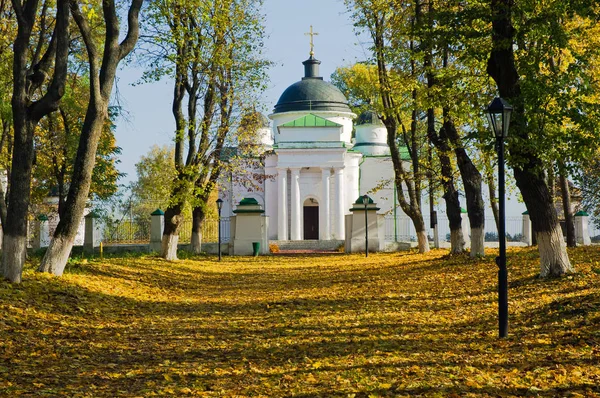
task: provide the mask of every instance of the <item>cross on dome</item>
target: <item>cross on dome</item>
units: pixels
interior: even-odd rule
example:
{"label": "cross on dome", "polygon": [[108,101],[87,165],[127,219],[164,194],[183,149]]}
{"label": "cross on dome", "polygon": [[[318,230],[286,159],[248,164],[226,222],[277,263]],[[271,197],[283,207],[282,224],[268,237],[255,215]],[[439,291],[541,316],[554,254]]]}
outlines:
{"label": "cross on dome", "polygon": [[319,33],[313,31],[313,27],[314,26],[310,25],[310,32],[304,34],[307,36],[310,36],[310,56],[313,57],[314,55],[314,36],[319,35]]}

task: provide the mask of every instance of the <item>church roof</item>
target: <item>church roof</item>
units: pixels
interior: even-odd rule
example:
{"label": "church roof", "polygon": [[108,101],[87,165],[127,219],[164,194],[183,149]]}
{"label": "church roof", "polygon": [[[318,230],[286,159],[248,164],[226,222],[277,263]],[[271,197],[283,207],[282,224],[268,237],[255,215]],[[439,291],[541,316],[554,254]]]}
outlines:
{"label": "church roof", "polygon": [[313,114],[309,114],[304,116],[281,125],[278,127],[341,127],[341,125],[326,119]]}
{"label": "church roof", "polygon": [[274,108],[274,114],[293,111],[324,111],[351,112],[346,98],[342,92],[332,84],[323,80],[323,78],[318,76],[318,67],[320,62],[311,55],[309,59],[303,62],[305,69],[305,77],[288,87],[282,94]]}

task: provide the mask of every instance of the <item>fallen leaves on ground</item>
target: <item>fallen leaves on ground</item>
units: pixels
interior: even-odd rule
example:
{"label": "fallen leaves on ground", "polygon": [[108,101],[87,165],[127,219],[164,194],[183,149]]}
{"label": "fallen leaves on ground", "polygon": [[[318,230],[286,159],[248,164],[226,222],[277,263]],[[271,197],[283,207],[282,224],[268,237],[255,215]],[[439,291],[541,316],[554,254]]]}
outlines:
{"label": "fallen leaves on ground", "polygon": [[72,262],[63,277],[58,278],[34,272],[35,263],[30,265],[20,286],[0,281],[0,396],[141,397],[164,396],[293,396],[374,397],[397,396],[555,396],[592,397],[600,395],[600,247],[586,247],[569,251],[579,273],[554,280],[538,280],[538,256],[535,249],[516,249],[509,252],[509,339],[497,339],[497,271],[492,250],[479,261],[437,250],[425,255],[406,253],[359,255],[285,256],[224,258],[220,263],[213,257],[199,257],[172,263],[154,257],[120,258]]}

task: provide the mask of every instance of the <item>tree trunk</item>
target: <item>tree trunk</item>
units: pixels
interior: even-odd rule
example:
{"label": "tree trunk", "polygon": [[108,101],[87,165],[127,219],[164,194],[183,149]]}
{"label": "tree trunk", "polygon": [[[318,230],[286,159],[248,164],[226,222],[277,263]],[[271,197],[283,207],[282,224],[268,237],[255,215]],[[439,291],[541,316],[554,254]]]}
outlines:
{"label": "tree trunk", "polygon": [[[51,40],[42,57],[40,49],[47,39],[41,32],[38,41],[38,48],[30,60],[32,36],[38,14],[39,5],[37,1],[32,0],[24,2],[12,2],[18,24],[18,32],[13,45],[13,95],[11,100],[14,132],[14,141],[6,222],[3,226],[4,238],[4,249],[2,253],[2,265],[4,277],[14,283],[20,283],[22,270],[26,256],[27,234],[27,218],[30,199],[31,175],[34,156],[33,142],[36,126],[43,117],[56,110],[64,93],[67,71],[69,35],[69,0],[58,0],[56,6],[56,21]],[[43,86],[47,92],[37,100],[32,102],[32,98],[37,97]],[[43,33],[47,27],[36,27]],[[46,13],[48,9],[45,5],[41,12]],[[52,80],[48,82],[48,76],[52,76]]]}
{"label": "tree trunk", "polygon": [[499,215],[498,202],[496,196],[496,190],[495,181],[493,176],[491,170],[486,170],[486,177],[491,208],[498,232],[500,228],[499,221]]}
{"label": "tree trunk", "polygon": [[441,175],[444,192],[443,197],[446,203],[446,211],[449,221],[449,225],[451,233],[451,248],[450,252],[453,254],[463,253],[465,250],[465,243],[462,228],[462,219],[459,194],[455,187],[452,163],[449,154],[451,150],[448,140],[445,127],[440,128],[439,136],[434,133],[432,124],[429,122],[428,131],[429,138],[436,147],[441,166]]}
{"label": "tree trunk", "polygon": [[563,210],[565,217],[566,238],[568,247],[576,247],[575,226],[574,217],[571,204],[571,198],[568,180],[566,175],[566,171],[563,167],[559,167],[561,190],[562,201],[563,205]]}
{"label": "tree trunk", "polygon": [[[8,120],[2,118],[2,136],[0,140],[0,152],[3,152],[5,145],[7,146],[7,152],[9,155],[12,151],[10,144],[10,124]],[[2,227],[6,225],[7,215],[7,195],[1,182],[3,176],[2,176],[0,172],[0,223]],[[10,174],[7,169],[9,169],[8,167],[4,166],[6,168],[3,172],[6,172],[7,182],[7,190],[9,193],[8,181],[9,183]]]}
{"label": "tree trunk", "polygon": [[170,261],[175,261],[178,259],[177,255],[179,232],[183,220],[182,211],[183,205],[170,205],[165,212],[163,235],[161,245],[161,257]]}
{"label": "tree trunk", "polygon": [[451,247],[450,254],[457,254],[465,252],[465,242],[462,227],[462,219],[461,210],[458,192],[455,188],[453,182],[449,188],[445,187],[445,192],[443,196],[446,203],[446,210],[449,221],[451,240],[450,239]]}
{"label": "tree trunk", "polygon": [[90,70],[90,99],[82,129],[69,190],[62,215],[56,229],[49,247],[44,256],[38,270],[42,272],[48,272],[58,275],[62,275],[78,229],[88,198],[99,139],[108,114],[108,106],[119,62],[132,51],[139,34],[138,16],[143,0],[132,0],[128,13],[128,31],[123,41],[119,44],[119,22],[114,0],[104,0],[103,5],[103,15],[106,26],[104,47],[101,55],[94,41],[91,28],[76,2],[72,2],[71,7],[72,14],[82,36],[88,54]]}
{"label": "tree trunk", "polygon": [[83,128],[80,142],[66,202],[64,203],[60,219],[48,248],[37,271],[51,273],[57,276],[61,276],[67,263],[80,223],[83,217],[88,197],[98,141],[102,130],[107,112],[106,104],[103,109],[99,110],[89,108]]}
{"label": "tree trunk", "polygon": [[515,168],[515,178],[524,200],[527,205],[539,250],[540,256],[540,274],[542,277],[553,276],[560,276],[574,271],[567,254],[566,247],[554,206],[552,206],[545,179],[539,175],[519,168]]}
{"label": "tree trunk", "polygon": [[428,237],[426,231],[425,224],[423,220],[422,215],[420,218],[421,222],[419,222],[419,217],[416,218],[416,222],[413,221],[416,231],[416,233],[418,248],[419,253],[425,253],[430,250]]}
{"label": "tree trunk", "polygon": [[191,252],[195,254],[199,254],[203,251],[201,249],[202,241],[202,228],[206,215],[201,205],[193,209],[192,235],[191,236]]}
{"label": "tree trunk", "polygon": [[[445,108],[444,113],[444,129],[446,133],[450,138],[455,148],[454,150],[461,175],[466,196],[468,217],[471,229],[471,246],[470,257],[485,256],[484,247],[485,210],[482,192],[482,178],[481,174],[474,165],[462,144],[461,140],[453,122],[447,113],[449,113]],[[473,231],[477,232],[475,235]]]}
{"label": "tree trunk", "polygon": [[564,274],[574,272],[574,269],[571,264],[568,257],[562,232],[560,225],[556,224],[552,231],[540,232],[536,233],[540,256],[541,268],[540,277],[544,278],[549,277],[556,277],[564,275]]}
{"label": "tree trunk", "polygon": [[[2,254],[3,274],[6,279],[13,283],[20,283],[23,266],[26,258],[27,242],[27,217],[30,198],[31,176],[33,157],[33,131],[35,127],[34,123],[26,121],[25,117],[17,119],[15,114],[15,142],[11,167],[9,201],[6,222],[3,226],[3,247]],[[16,131],[26,131],[17,135]]]}
{"label": "tree trunk", "polygon": [[[523,100],[521,93],[519,75],[516,67],[513,46],[515,30],[512,24],[512,0],[491,0],[492,20],[492,48],[487,68],[488,74],[495,80],[501,96],[510,102],[513,106],[513,114],[511,118],[511,133],[508,140],[508,146],[510,157],[520,158],[521,162],[514,169],[515,179],[528,209],[533,228],[536,232],[540,256],[540,273],[541,277],[558,276],[575,271],[569,261],[556,213],[552,201],[546,180],[543,175],[542,162],[534,152],[525,150],[520,143],[528,141],[528,135]],[[514,136],[518,136],[519,140],[514,140]]]}

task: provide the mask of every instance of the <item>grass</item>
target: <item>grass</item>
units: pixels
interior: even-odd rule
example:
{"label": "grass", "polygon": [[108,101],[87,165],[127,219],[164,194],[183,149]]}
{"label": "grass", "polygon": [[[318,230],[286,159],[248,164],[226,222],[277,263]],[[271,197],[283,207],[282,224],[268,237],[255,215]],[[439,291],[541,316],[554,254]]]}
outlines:
{"label": "grass", "polygon": [[575,248],[570,255],[579,273],[555,280],[538,280],[537,252],[531,248],[509,251],[509,339],[497,339],[497,271],[492,250],[483,260],[472,260],[464,256],[448,257],[444,250],[422,255],[411,253],[358,255],[240,258],[199,257],[171,263],[152,257],[137,257],[71,261],[64,276],[59,278],[33,272],[35,264],[30,265],[20,286],[0,282],[0,396],[139,397],[162,396],[285,396],[307,397],[452,396],[547,396],[600,397],[600,248]]}

